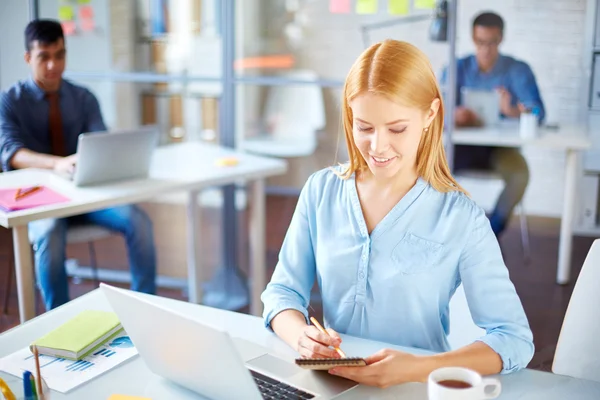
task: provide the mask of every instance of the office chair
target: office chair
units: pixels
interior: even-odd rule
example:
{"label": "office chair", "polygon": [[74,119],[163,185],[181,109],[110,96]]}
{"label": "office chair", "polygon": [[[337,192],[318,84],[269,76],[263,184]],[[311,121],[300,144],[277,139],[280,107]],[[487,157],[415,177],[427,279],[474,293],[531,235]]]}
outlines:
{"label": "office chair", "polygon": [[552,373],[600,382],[600,342],[598,338],[600,331],[600,318],[598,318],[598,308],[600,304],[600,291],[598,291],[597,284],[600,278],[600,240],[595,240],[588,253],[574,287],[563,322],[556,349],[552,367]]}
{"label": "office chair", "polygon": [[[98,288],[99,282],[97,268],[97,261],[94,242],[108,237],[112,235],[111,231],[105,228],[95,225],[85,224],[69,227],[67,234],[67,244],[87,243],[94,284]],[[4,301],[2,309],[4,314],[7,314],[12,287],[12,282],[14,267],[14,251],[11,244],[9,256],[9,266],[6,279]],[[37,299],[36,304],[37,307]]]}
{"label": "office chair", "polygon": [[[277,86],[270,88],[266,103],[264,118],[268,131],[255,137],[245,138],[241,145],[245,151],[255,154],[284,158],[307,156],[313,154],[318,144],[317,135],[318,131],[324,128],[326,121],[322,88],[315,84],[292,84],[283,86]],[[286,78],[311,81],[318,79],[318,75],[313,71],[303,70],[297,70],[285,73]]]}
{"label": "office chair", "polygon": [[[515,211],[519,214],[521,241],[523,251],[524,261],[527,265],[531,259],[530,243],[528,227],[527,216],[522,201],[515,207]],[[463,178],[488,180],[501,179],[499,175],[491,171],[479,170],[462,170],[454,176],[459,179]]]}

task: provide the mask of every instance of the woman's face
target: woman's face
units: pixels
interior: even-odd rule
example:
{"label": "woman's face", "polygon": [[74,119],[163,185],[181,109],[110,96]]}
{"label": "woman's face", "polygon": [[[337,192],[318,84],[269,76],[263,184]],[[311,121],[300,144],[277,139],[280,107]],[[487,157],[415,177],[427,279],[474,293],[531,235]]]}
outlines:
{"label": "woman's face", "polygon": [[428,127],[436,115],[439,104],[437,100],[432,103],[432,108],[429,113],[424,113],[421,109],[402,106],[381,95],[366,92],[354,98],[349,104],[353,114],[353,136],[355,145],[368,165],[369,169],[376,178],[391,178],[402,172],[416,171],[416,164],[417,152],[419,145],[424,129]]}

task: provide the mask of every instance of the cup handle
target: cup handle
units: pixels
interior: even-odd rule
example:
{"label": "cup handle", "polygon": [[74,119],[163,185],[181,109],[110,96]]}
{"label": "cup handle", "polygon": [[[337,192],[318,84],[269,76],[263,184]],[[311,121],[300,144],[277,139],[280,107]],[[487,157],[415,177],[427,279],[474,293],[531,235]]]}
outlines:
{"label": "cup handle", "polygon": [[[483,395],[485,399],[492,399],[496,398],[500,395],[501,391],[501,384],[499,380],[498,379],[490,378],[483,378],[482,381],[482,387]],[[487,392],[486,389],[488,387],[493,387],[493,390],[491,392]]]}

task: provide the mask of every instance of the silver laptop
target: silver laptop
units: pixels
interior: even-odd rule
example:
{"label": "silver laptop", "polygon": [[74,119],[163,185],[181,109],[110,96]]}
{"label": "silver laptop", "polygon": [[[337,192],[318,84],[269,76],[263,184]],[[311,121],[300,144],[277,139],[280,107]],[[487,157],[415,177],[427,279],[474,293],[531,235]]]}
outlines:
{"label": "silver laptop", "polygon": [[494,90],[475,89],[473,88],[462,87],[461,89],[462,105],[474,112],[482,123],[486,126],[494,126],[500,124],[500,96],[498,92]]}
{"label": "silver laptop", "polygon": [[74,184],[81,186],[128,179],[143,178],[148,176],[153,151],[158,142],[159,132],[156,126],[145,126],[137,129],[117,131],[86,133],[80,135],[78,139],[77,156],[77,163],[73,177]]}
{"label": "silver laptop", "polygon": [[181,386],[212,399],[246,399],[251,400],[279,398],[320,399],[331,399],[357,386],[355,382],[329,375],[326,371],[315,371],[305,370],[285,360],[269,354],[267,349],[244,340],[231,338],[228,333],[172,310],[155,304],[127,290],[101,284],[101,288],[142,358],[151,371]]}

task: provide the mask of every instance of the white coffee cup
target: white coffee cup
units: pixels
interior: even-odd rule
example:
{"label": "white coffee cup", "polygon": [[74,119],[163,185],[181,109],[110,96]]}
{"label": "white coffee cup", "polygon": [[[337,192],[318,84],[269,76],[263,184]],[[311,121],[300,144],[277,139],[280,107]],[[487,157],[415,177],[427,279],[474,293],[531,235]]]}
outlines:
{"label": "white coffee cup", "polygon": [[[501,391],[501,384],[498,379],[490,378],[484,378],[476,372],[467,368],[455,367],[448,367],[435,370],[428,376],[428,400],[473,400],[492,399],[498,397]],[[457,381],[462,382],[466,387],[462,388],[454,387],[450,387],[450,382],[444,384],[439,383],[445,381]]]}
{"label": "white coffee cup", "polygon": [[520,116],[520,135],[524,138],[534,138],[537,136],[538,124],[538,118],[535,114],[529,113],[522,113]]}

